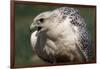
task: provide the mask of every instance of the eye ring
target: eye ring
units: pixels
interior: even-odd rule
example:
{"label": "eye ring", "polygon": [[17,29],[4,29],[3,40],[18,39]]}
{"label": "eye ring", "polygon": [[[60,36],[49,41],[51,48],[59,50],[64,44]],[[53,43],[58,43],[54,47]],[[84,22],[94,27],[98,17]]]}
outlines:
{"label": "eye ring", "polygon": [[44,22],[44,19],[42,18],[38,20],[42,23]]}

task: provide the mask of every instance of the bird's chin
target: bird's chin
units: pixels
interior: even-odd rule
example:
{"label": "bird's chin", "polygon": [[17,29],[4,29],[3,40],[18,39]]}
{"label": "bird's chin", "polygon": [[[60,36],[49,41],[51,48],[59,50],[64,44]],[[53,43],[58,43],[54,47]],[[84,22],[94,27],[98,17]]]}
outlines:
{"label": "bird's chin", "polygon": [[37,30],[36,36],[38,36],[42,31],[43,33],[43,28],[42,27],[38,27]]}

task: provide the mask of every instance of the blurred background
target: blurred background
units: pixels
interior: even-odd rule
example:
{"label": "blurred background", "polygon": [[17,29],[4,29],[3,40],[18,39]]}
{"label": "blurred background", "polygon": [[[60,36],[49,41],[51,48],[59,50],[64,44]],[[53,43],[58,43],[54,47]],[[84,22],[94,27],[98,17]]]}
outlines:
{"label": "blurred background", "polygon": [[[31,33],[29,29],[30,26],[32,22],[34,17],[40,13],[46,11],[53,10],[53,9],[61,7],[62,6],[54,6],[44,5],[40,5],[32,4],[34,5],[26,4],[15,4],[15,66],[18,66],[25,65],[23,66],[28,65],[34,65],[47,64],[47,63],[43,61],[38,57],[36,55],[32,50],[32,48],[30,42],[30,37]],[[94,28],[95,16],[94,17],[95,12],[94,14],[95,9],[90,7],[91,8],[87,7],[89,8],[85,7],[74,7],[80,10],[80,13],[81,15],[85,20],[86,21],[89,34],[89,37],[92,42],[93,38],[93,32],[94,34],[93,28],[94,30],[93,26]]]}

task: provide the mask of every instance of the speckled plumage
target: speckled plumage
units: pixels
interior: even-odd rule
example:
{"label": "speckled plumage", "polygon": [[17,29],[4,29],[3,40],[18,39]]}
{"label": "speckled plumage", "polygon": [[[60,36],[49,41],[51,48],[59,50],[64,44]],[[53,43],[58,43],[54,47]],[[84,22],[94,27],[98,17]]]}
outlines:
{"label": "speckled plumage", "polygon": [[[86,27],[86,23],[85,23],[83,18],[80,15],[79,11],[77,9],[68,7],[62,7],[54,10],[41,13],[39,15],[35,17],[32,24],[30,28],[39,27],[37,28],[41,27],[41,29],[35,32],[35,35],[34,32],[33,33],[34,35],[31,35],[31,43],[34,50],[40,58],[51,63],[79,63],[88,62],[89,60],[89,52],[88,54],[89,50],[88,48],[89,46],[89,42],[88,35]],[[35,37],[36,39],[33,38]]]}

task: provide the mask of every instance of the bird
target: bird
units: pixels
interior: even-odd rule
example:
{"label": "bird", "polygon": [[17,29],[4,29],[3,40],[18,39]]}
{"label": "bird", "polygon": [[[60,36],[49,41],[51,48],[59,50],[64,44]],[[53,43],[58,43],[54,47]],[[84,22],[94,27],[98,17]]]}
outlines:
{"label": "bird", "polygon": [[31,30],[35,28],[37,29],[33,32],[32,33],[30,39],[31,44],[32,48],[37,55],[43,60],[46,62],[54,64],[59,63],[68,63],[66,64],[75,63],[81,63],[88,62],[89,60],[89,41],[87,28],[87,24],[80,14],[80,11],[78,9],[70,7],[59,7],[61,8],[56,8],[56,9],[43,12],[42,12],[36,16],[33,20],[32,25],[31,23],[30,28]]}

